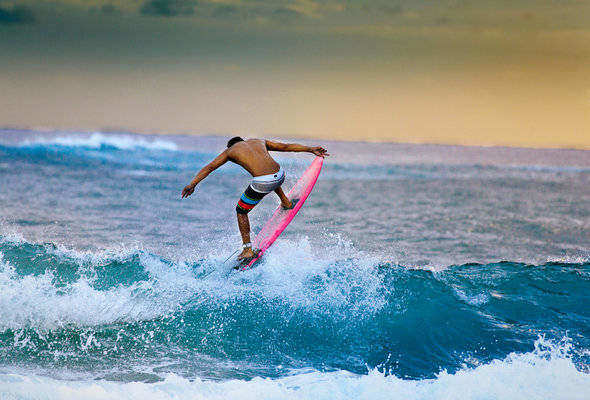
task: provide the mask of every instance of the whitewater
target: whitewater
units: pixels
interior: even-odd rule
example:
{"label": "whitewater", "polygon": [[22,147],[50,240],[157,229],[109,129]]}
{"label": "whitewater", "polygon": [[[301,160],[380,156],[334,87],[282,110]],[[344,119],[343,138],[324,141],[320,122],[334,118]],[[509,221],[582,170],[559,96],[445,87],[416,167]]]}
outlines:
{"label": "whitewater", "polygon": [[[0,399],[446,399],[585,399],[590,390],[590,158],[587,151],[367,143],[321,142],[332,154],[304,208],[265,256],[264,262],[254,269],[239,273],[224,267],[223,261],[241,245],[235,218],[235,203],[247,184],[249,176],[237,166],[225,165],[201,184],[189,200],[180,200],[180,192],[195,173],[225,147],[225,137],[86,132],[4,130],[0,132]],[[303,154],[281,154],[276,157],[287,172],[287,190],[314,158]],[[259,229],[279,203],[269,195],[251,214],[253,230]]]}

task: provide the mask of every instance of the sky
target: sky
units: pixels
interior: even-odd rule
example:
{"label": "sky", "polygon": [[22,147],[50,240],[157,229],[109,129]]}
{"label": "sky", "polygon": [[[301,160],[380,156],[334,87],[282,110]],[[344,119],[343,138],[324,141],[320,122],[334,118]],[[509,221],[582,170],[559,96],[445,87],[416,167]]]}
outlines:
{"label": "sky", "polygon": [[0,0],[0,126],[56,129],[211,134],[478,145],[590,148],[590,0],[436,0],[111,0]]}

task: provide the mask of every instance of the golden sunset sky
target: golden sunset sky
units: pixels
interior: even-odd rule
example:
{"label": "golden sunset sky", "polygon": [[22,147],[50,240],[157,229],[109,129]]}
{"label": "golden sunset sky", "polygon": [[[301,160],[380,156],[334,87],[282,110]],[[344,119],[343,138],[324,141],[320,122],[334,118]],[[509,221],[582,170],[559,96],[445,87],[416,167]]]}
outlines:
{"label": "golden sunset sky", "polygon": [[150,133],[237,134],[249,136],[278,136],[406,142],[539,147],[569,147],[590,149],[590,1],[560,0],[491,0],[487,1],[443,0],[438,1],[334,0],[85,0],[0,0],[0,126],[82,130],[127,130]]}

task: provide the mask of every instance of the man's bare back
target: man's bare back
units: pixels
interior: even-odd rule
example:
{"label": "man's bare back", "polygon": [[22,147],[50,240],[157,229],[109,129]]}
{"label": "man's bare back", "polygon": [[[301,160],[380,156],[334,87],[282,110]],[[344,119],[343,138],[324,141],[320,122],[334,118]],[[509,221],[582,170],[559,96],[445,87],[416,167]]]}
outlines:
{"label": "man's bare back", "polygon": [[252,181],[240,198],[236,207],[239,228],[243,241],[243,251],[238,258],[246,259],[254,257],[255,253],[252,249],[250,241],[250,229],[248,213],[267,193],[274,191],[280,199],[282,207],[286,209],[292,208],[296,199],[288,199],[281,187],[286,175],[281,167],[270,155],[268,151],[293,152],[308,152],[323,157],[330,155],[321,147],[311,147],[298,144],[289,144],[259,139],[244,140],[239,137],[234,137],[227,143],[227,149],[206,166],[202,168],[189,184],[182,190],[181,198],[189,197],[194,191],[197,184],[208,176],[213,171],[229,161],[233,162],[241,166],[254,177]]}
{"label": "man's bare back", "polygon": [[279,170],[280,166],[271,156],[267,149],[266,141],[259,139],[250,139],[236,143],[226,150],[229,160],[241,166],[253,176],[258,176],[275,173]]}

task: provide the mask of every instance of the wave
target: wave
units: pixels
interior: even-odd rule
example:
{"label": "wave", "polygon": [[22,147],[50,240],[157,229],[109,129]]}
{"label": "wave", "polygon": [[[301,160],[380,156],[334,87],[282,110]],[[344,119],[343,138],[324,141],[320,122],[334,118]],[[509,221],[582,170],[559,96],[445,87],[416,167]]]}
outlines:
{"label": "wave", "polygon": [[[124,258],[106,260],[100,256],[87,256],[83,258],[62,259],[58,246],[39,251],[38,247],[25,244],[17,247],[16,252],[31,253],[31,259],[37,262],[21,264],[16,268],[0,254],[0,330],[28,328],[55,329],[69,325],[82,326],[93,326],[117,322],[149,320],[174,311],[182,301],[188,300],[182,297],[183,288],[188,289],[195,279],[187,270],[164,264],[151,257],[136,253]],[[126,282],[119,280],[105,288],[105,283],[111,279],[99,280],[100,271],[117,274],[117,268],[124,268],[135,262],[142,266],[142,271],[137,271],[137,280],[129,276]],[[147,280],[142,280],[142,272],[152,278]],[[45,258],[39,263],[41,257]]]}
{"label": "wave", "polygon": [[[0,236],[0,309],[0,329],[36,328],[52,330],[71,324],[79,326],[92,326],[117,322],[133,322],[165,316],[181,308],[199,307],[201,300],[195,294],[219,301],[239,301],[246,298],[261,298],[271,301],[282,301],[293,307],[312,307],[318,312],[336,312],[339,306],[359,308],[364,312],[377,309],[384,304],[378,293],[382,282],[378,276],[370,273],[376,263],[374,259],[359,260],[355,268],[346,271],[326,270],[326,265],[338,258],[338,253],[326,254],[327,259],[314,259],[309,241],[305,238],[297,244],[279,240],[272,254],[268,254],[266,266],[239,275],[225,268],[220,268],[224,257],[221,253],[208,259],[170,261],[140,249],[116,248],[100,251],[79,251],[50,243],[41,245],[28,243],[21,235]],[[281,260],[287,255],[298,260],[299,268],[291,268]]]}
{"label": "wave", "polygon": [[[357,250],[348,242],[336,237],[318,252],[305,236],[296,241],[279,240],[260,267],[244,273],[234,273],[223,265],[225,253],[214,248],[202,250],[200,254],[169,260],[140,248],[117,247],[98,251],[70,249],[63,245],[50,243],[38,244],[30,243],[19,233],[0,235],[0,283],[5,288],[0,293],[5,312],[11,312],[10,302],[16,300],[8,292],[19,292],[24,303],[30,307],[53,299],[59,302],[70,297],[74,301],[91,300],[95,295],[97,303],[110,304],[104,295],[111,292],[113,299],[148,300],[149,296],[140,296],[140,292],[150,293],[160,306],[168,303],[165,299],[170,295],[170,302],[185,307],[199,303],[186,292],[197,292],[222,301],[252,297],[282,302],[290,306],[338,316],[338,310],[372,315],[395,302],[398,306],[420,291],[431,290],[431,295],[450,296],[446,299],[474,306],[484,305],[495,299],[508,299],[515,288],[510,285],[531,286],[519,297],[559,294],[570,285],[585,285],[590,275],[590,264],[586,258],[553,260],[543,265],[531,265],[506,261],[489,264],[469,264],[435,268],[404,267]],[[30,327],[53,329],[56,325],[30,321],[21,325],[11,318],[1,318],[5,328]],[[60,317],[55,320],[84,325],[93,323]],[[95,322],[110,323],[124,314]],[[163,307],[161,316],[175,308]],[[69,308],[53,304],[51,309]],[[42,309],[37,314],[48,316]],[[95,311],[89,303],[86,308]]]}
{"label": "wave", "polygon": [[[258,377],[261,367],[267,376],[281,375],[281,368],[343,369],[356,373],[381,365],[401,376],[428,378],[442,368],[453,373],[460,370],[468,357],[481,364],[504,357],[510,352],[527,352],[534,338],[543,333],[554,339],[570,334],[577,350],[590,348],[585,300],[590,284],[590,264],[550,263],[536,266],[510,262],[457,265],[434,271],[406,268],[357,251],[348,242],[336,241],[317,251],[304,237],[298,241],[278,241],[261,266],[240,274],[222,266],[224,257],[214,251],[189,259],[169,260],[141,249],[113,249],[101,251],[77,251],[53,244],[32,244],[17,238],[0,241],[0,350],[10,362],[43,364],[54,358],[96,357],[105,372],[114,361],[127,363],[140,358],[144,364],[153,363],[164,355],[182,365],[194,365],[196,376],[202,376],[202,361],[186,361],[201,356],[237,361],[247,358],[252,366],[243,369],[246,376]],[[166,370],[177,374],[174,366]]]}
{"label": "wave", "polygon": [[85,134],[71,134],[67,136],[45,137],[38,137],[33,140],[27,140],[21,143],[21,147],[28,147],[54,145],[66,147],[80,147],[93,149],[108,148],[113,148],[123,150],[143,149],[152,150],[165,150],[174,151],[178,149],[177,144],[170,140],[158,139],[149,139],[143,136],[133,135],[105,134],[96,132],[89,135]]}
{"label": "wave", "polygon": [[167,374],[161,381],[153,383],[135,382],[116,382],[104,380],[58,380],[43,376],[8,373],[0,374],[0,392],[6,399],[77,399],[81,398],[104,399],[124,398],[167,399],[187,398],[194,399],[226,399],[230,398],[257,399],[431,399],[451,398],[472,399],[585,399],[590,387],[590,374],[580,371],[570,357],[568,341],[557,343],[540,338],[535,343],[535,350],[525,353],[511,353],[504,358],[474,367],[464,367],[454,373],[443,371],[430,379],[408,380],[374,369],[365,374],[355,374],[345,371],[324,372],[304,370],[279,378],[255,378],[251,380],[241,380],[235,379],[219,381],[185,378],[177,374]]}
{"label": "wave", "polygon": [[[212,159],[223,149],[224,141],[219,137],[188,138],[180,136],[169,137],[96,132],[92,133],[47,133],[35,132],[35,138],[22,141],[22,136],[15,136],[9,141],[0,141],[0,155],[7,154],[15,162],[21,161],[24,165],[38,164],[65,167],[69,171],[79,168],[101,169],[101,174],[110,172],[113,168],[126,167],[130,176],[147,176],[154,171],[183,171],[193,175],[195,167],[204,165]],[[386,161],[377,165],[371,157],[363,163],[356,161],[349,154],[343,153],[332,158],[325,165],[321,180],[326,184],[336,188],[342,182],[360,182],[377,180],[409,182],[446,182],[450,179],[471,180],[477,185],[480,180],[504,181],[513,185],[516,179],[533,179],[540,184],[559,184],[569,177],[588,174],[590,169],[583,166],[537,166],[485,165],[478,163],[434,163],[418,159],[411,163]],[[276,158],[287,171],[289,177],[298,176],[309,163],[309,158],[277,154]],[[228,175],[241,175],[241,170],[238,166],[224,167],[216,173]],[[0,173],[11,170],[9,165],[0,163]]]}
{"label": "wave", "polygon": [[[45,135],[25,140],[20,137],[14,138],[0,142],[0,155],[8,155],[12,165],[22,165],[23,169],[31,165],[48,165],[52,167],[65,168],[60,175],[65,171],[72,172],[79,168],[92,172],[100,170],[99,175],[103,176],[112,172],[113,168],[124,167],[149,171],[158,170],[166,171],[190,167],[195,159],[199,160],[210,155],[196,152],[189,152],[179,151],[179,146],[172,140],[140,135],[124,134],[108,134],[98,133],[86,134],[82,133],[76,134],[71,133],[66,135]],[[11,172],[7,165],[0,164],[0,174]]]}

